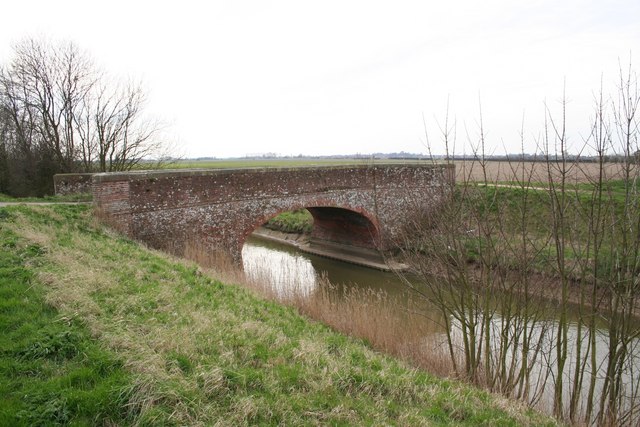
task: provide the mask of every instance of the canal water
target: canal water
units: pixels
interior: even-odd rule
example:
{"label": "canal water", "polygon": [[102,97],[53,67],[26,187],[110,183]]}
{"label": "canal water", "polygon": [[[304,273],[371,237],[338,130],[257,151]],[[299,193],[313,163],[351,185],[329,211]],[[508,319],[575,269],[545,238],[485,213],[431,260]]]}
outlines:
{"label": "canal water", "polygon": [[[339,315],[347,317],[346,322],[358,320],[370,326],[385,323],[384,328],[391,337],[373,337],[382,341],[383,349],[385,339],[406,341],[402,344],[411,350],[402,353],[417,355],[437,349],[443,356],[447,355],[446,337],[447,325],[451,328],[453,337],[460,336],[456,331],[458,324],[455,319],[444,319],[437,309],[424,298],[416,297],[416,293],[410,290],[411,280],[402,279],[392,272],[384,272],[304,253],[289,245],[250,235],[244,246],[242,254],[245,273],[250,280],[270,284],[273,295],[284,301],[293,298],[312,301],[320,292],[325,300],[341,301],[349,298],[348,304],[336,305],[336,310],[351,311]],[[555,365],[555,336],[547,331],[557,329],[557,321],[553,318],[554,314],[551,308],[542,322],[532,329],[533,333],[545,333],[543,349],[548,353],[539,356],[540,363],[533,371],[530,396],[536,396],[536,403],[540,408],[550,410],[552,403],[553,379],[550,373]],[[640,404],[640,339],[631,341],[630,351],[633,355],[626,363],[622,383],[626,397],[622,405],[627,409]],[[598,355],[596,393],[602,389],[608,342],[608,337],[605,330],[600,330],[597,336]],[[575,351],[578,330],[575,324],[571,324],[568,332],[569,352]],[[500,313],[492,315],[491,324],[499,329],[501,320]],[[569,378],[575,368],[570,357],[566,373]],[[372,328],[364,325],[362,329],[365,339]],[[357,335],[361,333],[357,330],[346,330]],[[585,395],[588,379],[582,389]],[[633,423],[640,421],[636,414]],[[546,302],[540,300],[540,305],[545,306]],[[572,387],[568,382],[565,389]],[[588,351],[585,344],[582,351]]]}

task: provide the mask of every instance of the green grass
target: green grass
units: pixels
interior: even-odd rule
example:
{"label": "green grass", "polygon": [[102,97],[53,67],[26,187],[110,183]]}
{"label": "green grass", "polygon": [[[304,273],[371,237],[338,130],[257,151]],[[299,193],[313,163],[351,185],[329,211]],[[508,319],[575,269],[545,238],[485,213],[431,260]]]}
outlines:
{"label": "green grass", "polygon": [[[373,160],[369,158],[339,159],[329,159],[292,158],[288,159],[232,159],[210,160],[181,160],[167,164],[163,167],[174,169],[203,168],[240,168],[263,167],[288,167],[321,166],[357,165],[386,164],[392,163],[403,164],[426,163],[432,164],[431,160],[415,160],[379,159]],[[140,168],[146,168],[143,163]]]}
{"label": "green grass", "polygon": [[95,225],[86,206],[13,206],[0,209],[0,224],[3,242],[3,308],[0,313],[12,336],[2,334],[2,424],[59,424],[225,425],[555,425],[552,421],[511,402],[454,381],[440,380],[375,351],[363,342],[340,334],[323,325],[303,318],[295,310],[259,298],[244,288],[224,284],[202,272],[197,266],[154,252]]}
{"label": "green grass", "polygon": [[[46,293],[35,272],[45,263],[46,248],[34,243],[27,243],[5,227],[1,227],[0,233],[0,323],[0,426],[64,425],[90,425],[110,423],[123,423],[127,421],[126,395],[132,384],[129,373],[124,370],[122,361],[91,338],[89,332],[79,319],[64,315],[46,302]],[[10,214],[1,209],[3,221],[7,221]]]}
{"label": "green grass", "polygon": [[[458,236],[465,246],[469,262],[477,261],[482,248],[494,248],[499,252],[500,258],[493,260],[508,268],[516,266],[516,259],[520,251],[523,214],[525,218],[530,252],[535,245],[539,252],[529,265],[535,271],[547,274],[557,271],[556,248],[550,238],[553,234],[553,214],[550,194],[543,183],[532,183],[529,189],[524,189],[515,183],[505,182],[498,186],[469,184],[468,188],[460,184],[456,188],[454,204],[461,208],[462,216],[468,214],[470,233]],[[589,243],[589,226],[590,210],[593,205],[595,187],[591,184],[573,184],[568,186],[565,193],[564,236],[568,243],[564,249],[565,266],[574,278],[579,278],[579,269],[572,268],[581,262],[587,262],[586,248]],[[602,262],[610,257],[617,249],[628,230],[623,227],[626,208],[630,208],[629,212],[637,212],[639,201],[632,196],[627,200],[625,196],[625,182],[620,180],[611,180],[603,184],[603,221],[608,225],[601,234],[602,242],[599,254]],[[477,234],[479,221],[487,230],[491,230],[491,236]],[[600,274],[607,274],[611,268],[600,268]],[[590,246],[590,258],[594,254]]]}
{"label": "green grass", "polygon": [[266,228],[283,232],[288,233],[308,234],[311,233],[313,225],[313,218],[307,209],[301,209],[295,211],[285,212],[269,220],[265,225]]}

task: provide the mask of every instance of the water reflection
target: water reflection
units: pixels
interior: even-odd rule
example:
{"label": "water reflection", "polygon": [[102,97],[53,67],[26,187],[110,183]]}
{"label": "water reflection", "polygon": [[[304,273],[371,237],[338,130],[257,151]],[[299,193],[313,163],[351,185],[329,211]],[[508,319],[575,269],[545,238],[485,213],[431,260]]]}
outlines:
{"label": "water reflection", "polygon": [[245,273],[249,279],[258,282],[270,284],[272,290],[277,297],[288,297],[294,294],[307,297],[317,288],[317,279],[316,270],[309,259],[300,254],[282,250],[276,250],[258,239],[249,238],[242,251],[243,265]]}
{"label": "water reflection", "polygon": [[394,273],[386,272],[337,261],[298,251],[291,246],[257,237],[249,236],[243,248],[243,264],[246,275],[251,279],[268,283],[274,295],[281,299],[294,296],[317,302],[322,299],[329,299],[338,304],[343,301],[342,309],[346,308],[363,313],[371,324],[386,322],[395,325],[397,339],[403,339],[409,345],[416,345],[416,341],[428,341],[429,346],[441,345],[445,335],[445,323],[439,312],[423,298],[411,298],[411,292],[407,287]]}
{"label": "water reflection", "polygon": [[376,291],[382,291],[393,296],[407,296],[407,288],[395,274],[333,260],[310,254],[300,252],[290,246],[258,237],[250,236],[245,243],[242,253],[244,271],[251,279],[264,278],[282,293],[301,287],[308,296],[320,284],[319,277],[341,289],[346,286],[365,288]]}
{"label": "water reflection", "polygon": [[[352,313],[340,313],[341,316],[360,316],[373,325],[385,324],[378,329],[389,329],[395,340],[403,340],[404,354],[418,355],[438,348],[445,349],[446,329],[444,325],[448,325],[457,347],[462,348],[461,326],[455,315],[446,320],[438,310],[423,298],[413,298],[406,285],[392,273],[388,273],[301,253],[288,246],[251,237],[243,248],[243,260],[245,272],[250,278],[269,283],[277,297],[302,296],[310,300],[321,293],[337,300],[353,294],[352,290],[367,290],[357,294],[356,305],[350,300],[346,306]],[[507,341],[518,342],[518,335],[526,328],[534,343],[540,342],[539,353],[523,355],[515,346],[508,348],[505,362],[517,371],[524,356],[532,368],[528,397],[548,411],[553,405],[554,374],[557,366],[556,337],[558,325],[551,303],[540,301],[540,307],[549,307],[547,313],[539,312],[536,318],[516,326],[503,319],[497,307],[492,307],[489,321],[486,325],[494,331],[491,335],[495,341],[488,344],[496,350]],[[583,369],[584,375],[579,387],[584,398],[588,391],[591,374],[595,374],[594,392],[598,401],[605,381],[609,340],[606,329],[596,331],[595,348],[597,357],[593,361],[589,355],[594,350],[588,347],[588,330],[575,322],[569,324],[566,334],[568,357],[563,379],[569,389],[577,369]],[[624,372],[619,378],[624,397],[619,406],[619,410],[629,410],[640,403],[640,339],[633,339],[629,344],[629,355],[619,366]],[[577,366],[575,353],[580,342],[581,365]],[[630,424],[640,421],[636,411]],[[381,293],[385,295],[384,300],[374,298]],[[577,313],[570,313],[570,318],[578,319]],[[485,321],[479,321],[478,327],[485,325]],[[584,414],[585,407],[577,409]],[[375,305],[382,300],[385,305]],[[358,331],[348,330],[358,335]],[[368,295],[372,298],[360,298]]]}

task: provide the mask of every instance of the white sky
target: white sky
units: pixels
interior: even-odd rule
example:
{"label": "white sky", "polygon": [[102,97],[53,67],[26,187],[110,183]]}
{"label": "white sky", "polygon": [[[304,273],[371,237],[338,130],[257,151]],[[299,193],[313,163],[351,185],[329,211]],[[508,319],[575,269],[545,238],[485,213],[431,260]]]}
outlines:
{"label": "white sky", "polygon": [[187,156],[242,156],[252,153],[274,152],[282,155],[390,152],[425,152],[423,122],[425,115],[434,152],[443,152],[436,121],[444,118],[448,98],[458,125],[458,152],[468,135],[476,139],[479,97],[482,103],[487,141],[496,154],[519,151],[521,122],[525,115],[526,152],[535,152],[535,141],[543,126],[544,101],[556,112],[565,82],[569,102],[568,125],[575,145],[587,131],[594,91],[599,89],[601,77],[608,88],[616,82],[619,61],[625,66],[640,45],[640,0],[575,0],[317,1],[123,1],[43,1],[21,0],[4,3],[0,28],[0,63],[8,62],[12,44],[24,37],[42,37],[75,41],[109,72],[142,80],[149,96],[148,111],[168,122],[171,137]]}

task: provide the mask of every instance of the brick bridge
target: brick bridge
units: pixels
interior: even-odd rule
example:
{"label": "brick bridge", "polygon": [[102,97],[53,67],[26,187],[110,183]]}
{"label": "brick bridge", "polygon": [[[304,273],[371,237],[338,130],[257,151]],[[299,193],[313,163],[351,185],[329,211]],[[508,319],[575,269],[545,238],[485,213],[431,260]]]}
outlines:
{"label": "brick bridge", "polygon": [[414,164],[378,164],[372,165],[317,167],[143,171],[135,172],[94,174],[92,180],[92,189],[97,210],[104,220],[124,233],[153,247],[196,260],[204,252],[218,260],[220,256],[239,262],[246,237],[271,218],[282,212],[307,208],[314,218],[312,241],[336,243],[364,248],[391,249],[411,213],[434,209],[451,189],[454,182],[454,169],[452,165]]}

